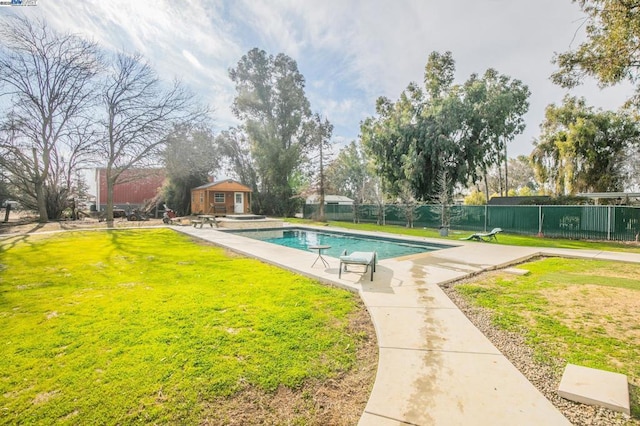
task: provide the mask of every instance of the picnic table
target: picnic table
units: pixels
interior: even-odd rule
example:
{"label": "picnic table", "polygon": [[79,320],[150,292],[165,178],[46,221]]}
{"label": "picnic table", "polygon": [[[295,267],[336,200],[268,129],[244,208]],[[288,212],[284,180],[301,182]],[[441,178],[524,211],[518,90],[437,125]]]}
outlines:
{"label": "picnic table", "polygon": [[217,221],[215,215],[197,215],[198,219],[192,220],[192,223],[194,227],[198,227],[198,224],[201,229],[203,225],[208,224],[212,227],[213,227],[215,223],[215,227],[218,228],[219,226]]}

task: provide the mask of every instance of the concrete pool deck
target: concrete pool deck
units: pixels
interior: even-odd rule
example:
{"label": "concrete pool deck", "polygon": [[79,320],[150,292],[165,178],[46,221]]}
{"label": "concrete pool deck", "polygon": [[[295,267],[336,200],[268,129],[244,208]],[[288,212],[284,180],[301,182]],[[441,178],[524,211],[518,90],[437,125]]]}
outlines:
{"label": "concrete pool deck", "polygon": [[338,259],[326,256],[330,266],[312,265],[317,254],[250,239],[208,228],[173,227],[184,233],[232,250],[325,282],[358,292],[370,313],[378,338],[379,360],[375,383],[359,424],[364,425],[515,425],[567,425],[571,424],[491,343],[466,317],[441,289],[438,285],[485,271],[509,266],[540,255],[575,257],[640,262],[640,255],[586,250],[547,249],[510,246],[488,243],[418,239],[440,244],[449,243],[456,247],[400,258],[380,260],[372,282],[369,274],[346,272],[338,279]]}

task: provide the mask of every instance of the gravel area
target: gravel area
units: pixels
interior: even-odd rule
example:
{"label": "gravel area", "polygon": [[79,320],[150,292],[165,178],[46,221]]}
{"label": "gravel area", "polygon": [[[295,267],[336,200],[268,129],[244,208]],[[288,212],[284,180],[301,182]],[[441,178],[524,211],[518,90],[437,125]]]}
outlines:
{"label": "gravel area", "polygon": [[560,359],[555,360],[553,365],[545,365],[535,361],[533,355],[533,349],[526,345],[523,335],[502,330],[492,325],[491,313],[486,309],[470,305],[456,290],[456,285],[463,282],[459,282],[443,285],[442,289],[470,320],[523,374],[552,404],[558,408],[571,423],[577,426],[608,426],[627,425],[640,426],[640,421],[609,409],[572,402],[559,396],[557,391],[566,362]]}

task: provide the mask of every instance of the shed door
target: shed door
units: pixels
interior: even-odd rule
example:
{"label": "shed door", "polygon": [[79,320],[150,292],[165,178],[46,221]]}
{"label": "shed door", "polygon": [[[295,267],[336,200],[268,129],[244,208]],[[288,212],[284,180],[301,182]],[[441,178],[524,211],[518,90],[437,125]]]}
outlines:
{"label": "shed door", "polygon": [[244,193],[240,192],[235,192],[234,195],[235,199],[234,204],[234,213],[236,213],[240,214],[244,213]]}

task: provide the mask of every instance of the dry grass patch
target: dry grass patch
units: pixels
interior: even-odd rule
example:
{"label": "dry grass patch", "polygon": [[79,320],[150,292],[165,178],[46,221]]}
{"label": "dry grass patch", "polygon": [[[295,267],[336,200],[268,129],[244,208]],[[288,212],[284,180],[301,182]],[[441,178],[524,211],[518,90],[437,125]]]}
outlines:
{"label": "dry grass patch", "polygon": [[640,298],[637,291],[625,288],[608,287],[594,284],[585,284],[583,285],[573,285],[561,288],[542,290],[541,294],[549,303],[551,315],[555,317],[563,324],[568,327],[582,327],[628,343],[635,346],[640,346],[640,328],[638,322],[638,314],[640,310]]}
{"label": "dry grass patch", "polygon": [[[530,275],[518,277],[498,271],[455,284],[455,294],[463,296],[464,302],[480,309],[475,316],[482,317],[486,311],[494,328],[522,336],[525,344],[532,349],[532,362],[551,369],[554,376],[551,381],[558,380],[566,363],[570,363],[625,374],[630,382],[633,418],[640,419],[640,391],[640,318],[637,314],[640,310],[640,264],[624,263],[594,260],[547,258],[524,264],[519,267],[530,271]],[[496,344],[503,351],[511,351],[509,344],[501,348],[502,341]],[[474,308],[465,308],[466,312],[474,317]],[[543,387],[557,388],[557,382],[552,385],[545,383]],[[535,367],[527,366],[528,371],[535,371]]]}

